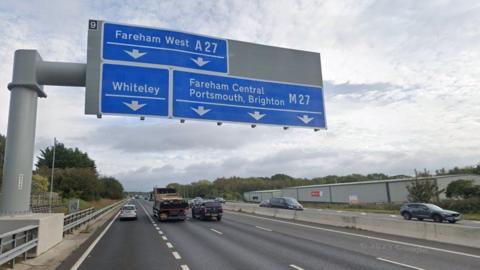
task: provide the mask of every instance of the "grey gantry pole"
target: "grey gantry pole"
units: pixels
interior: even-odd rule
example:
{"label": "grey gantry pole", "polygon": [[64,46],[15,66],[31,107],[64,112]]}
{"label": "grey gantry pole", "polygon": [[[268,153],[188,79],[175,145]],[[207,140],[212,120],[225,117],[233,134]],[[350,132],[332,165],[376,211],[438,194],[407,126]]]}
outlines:
{"label": "grey gantry pole", "polygon": [[2,191],[0,201],[0,215],[25,214],[30,213],[30,202],[34,147],[36,123],[37,101],[39,97],[46,97],[42,85],[85,86],[85,64],[49,62],[44,62],[36,50],[16,50],[15,55],[12,82],[7,86],[11,92],[7,136],[4,161]]}
{"label": "grey gantry pole", "polygon": [[53,188],[53,183],[54,177],[55,163],[56,145],[56,139],[54,136],[53,154],[52,162],[51,175],[50,186],[49,203],[49,213],[53,212],[52,211],[52,206]]}

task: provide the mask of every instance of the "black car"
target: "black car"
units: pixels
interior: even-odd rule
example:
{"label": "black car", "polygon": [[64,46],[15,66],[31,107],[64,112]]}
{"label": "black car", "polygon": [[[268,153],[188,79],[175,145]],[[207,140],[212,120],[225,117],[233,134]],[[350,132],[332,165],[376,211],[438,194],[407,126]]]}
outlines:
{"label": "black car", "polygon": [[303,206],[294,198],[288,197],[277,197],[279,198],[273,197],[275,198],[271,198],[269,202],[270,203],[270,207],[277,208],[281,208],[295,210],[303,210]]}
{"label": "black car", "polygon": [[219,202],[212,200],[204,200],[200,202],[195,204],[194,203],[191,209],[193,218],[204,220],[208,218],[216,218],[219,222],[222,218],[223,212],[222,204]]}
{"label": "black car", "polygon": [[415,218],[419,220],[427,219],[431,219],[437,222],[442,222],[446,220],[450,223],[454,223],[462,219],[462,215],[457,212],[443,209],[440,207],[433,204],[425,203],[406,203],[401,207],[400,212],[404,219],[409,220],[412,218]]}

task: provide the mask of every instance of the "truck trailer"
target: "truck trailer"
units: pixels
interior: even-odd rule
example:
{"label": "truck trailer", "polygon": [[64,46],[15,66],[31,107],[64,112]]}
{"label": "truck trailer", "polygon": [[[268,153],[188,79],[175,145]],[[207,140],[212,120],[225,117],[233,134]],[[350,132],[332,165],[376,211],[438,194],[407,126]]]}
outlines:
{"label": "truck trailer", "polygon": [[153,213],[156,218],[161,221],[170,220],[180,220],[184,221],[186,218],[186,213],[188,209],[189,205],[187,200],[179,196],[175,189],[171,188],[154,188],[153,193],[154,204],[153,205]]}

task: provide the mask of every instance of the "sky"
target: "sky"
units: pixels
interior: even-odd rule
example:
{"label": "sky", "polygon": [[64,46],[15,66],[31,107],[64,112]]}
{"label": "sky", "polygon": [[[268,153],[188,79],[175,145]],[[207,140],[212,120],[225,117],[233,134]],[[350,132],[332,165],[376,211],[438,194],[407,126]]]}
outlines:
{"label": "sky", "polygon": [[84,88],[45,86],[48,97],[38,101],[35,153],[53,144],[53,137],[70,147],[78,147],[94,159],[101,174],[117,177],[127,190],[149,190],[153,185],[162,186],[172,182],[187,183],[203,179],[213,180],[219,177],[242,176],[267,176],[283,173],[296,177],[314,177],[360,173],[413,174],[414,169],[434,169],[476,165],[480,161],[480,3],[476,1],[417,0],[379,1],[309,1],[280,0],[172,1],[123,0],[67,1],[57,0],[33,1],[1,0],[0,5],[0,86],[0,133],[6,134],[10,93],[5,86],[11,81],[14,50],[19,49],[37,49],[44,60],[85,63],[86,55],[88,20],[93,19],[163,28],[321,53],[328,130],[314,130],[263,126],[253,129],[246,125],[188,121],[181,125],[178,120],[148,118],[143,122],[137,118],[106,116],[101,119],[84,114]]}

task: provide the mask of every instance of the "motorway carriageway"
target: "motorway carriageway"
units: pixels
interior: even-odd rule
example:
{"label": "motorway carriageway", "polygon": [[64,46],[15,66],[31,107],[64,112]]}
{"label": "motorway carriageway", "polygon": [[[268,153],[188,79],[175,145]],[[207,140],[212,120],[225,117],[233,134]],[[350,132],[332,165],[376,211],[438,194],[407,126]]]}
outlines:
{"label": "motorway carriageway", "polygon": [[[334,215],[344,216],[353,217],[351,216],[357,217],[361,217],[373,219],[404,220],[400,213],[396,214],[381,214],[377,213],[365,212],[346,210],[336,210],[321,208],[305,208],[304,210],[312,213],[318,211],[316,212]],[[456,226],[471,227],[475,227],[480,228],[480,221],[472,220],[461,220],[454,224],[446,223],[443,224],[448,224]],[[421,222],[434,222],[427,219]],[[417,221],[415,218],[412,218],[412,222]],[[253,205],[258,205],[257,203]]]}
{"label": "motorway carriageway", "polygon": [[280,220],[232,212],[226,212],[221,222],[190,219],[184,222],[158,222],[152,218],[152,202],[141,200],[131,200],[137,205],[138,221],[118,221],[118,214],[101,232],[96,234],[91,241],[72,254],[58,269],[174,269],[185,270],[272,269],[276,270],[359,269],[480,269],[480,250],[476,249],[356,230],[298,222]]}

